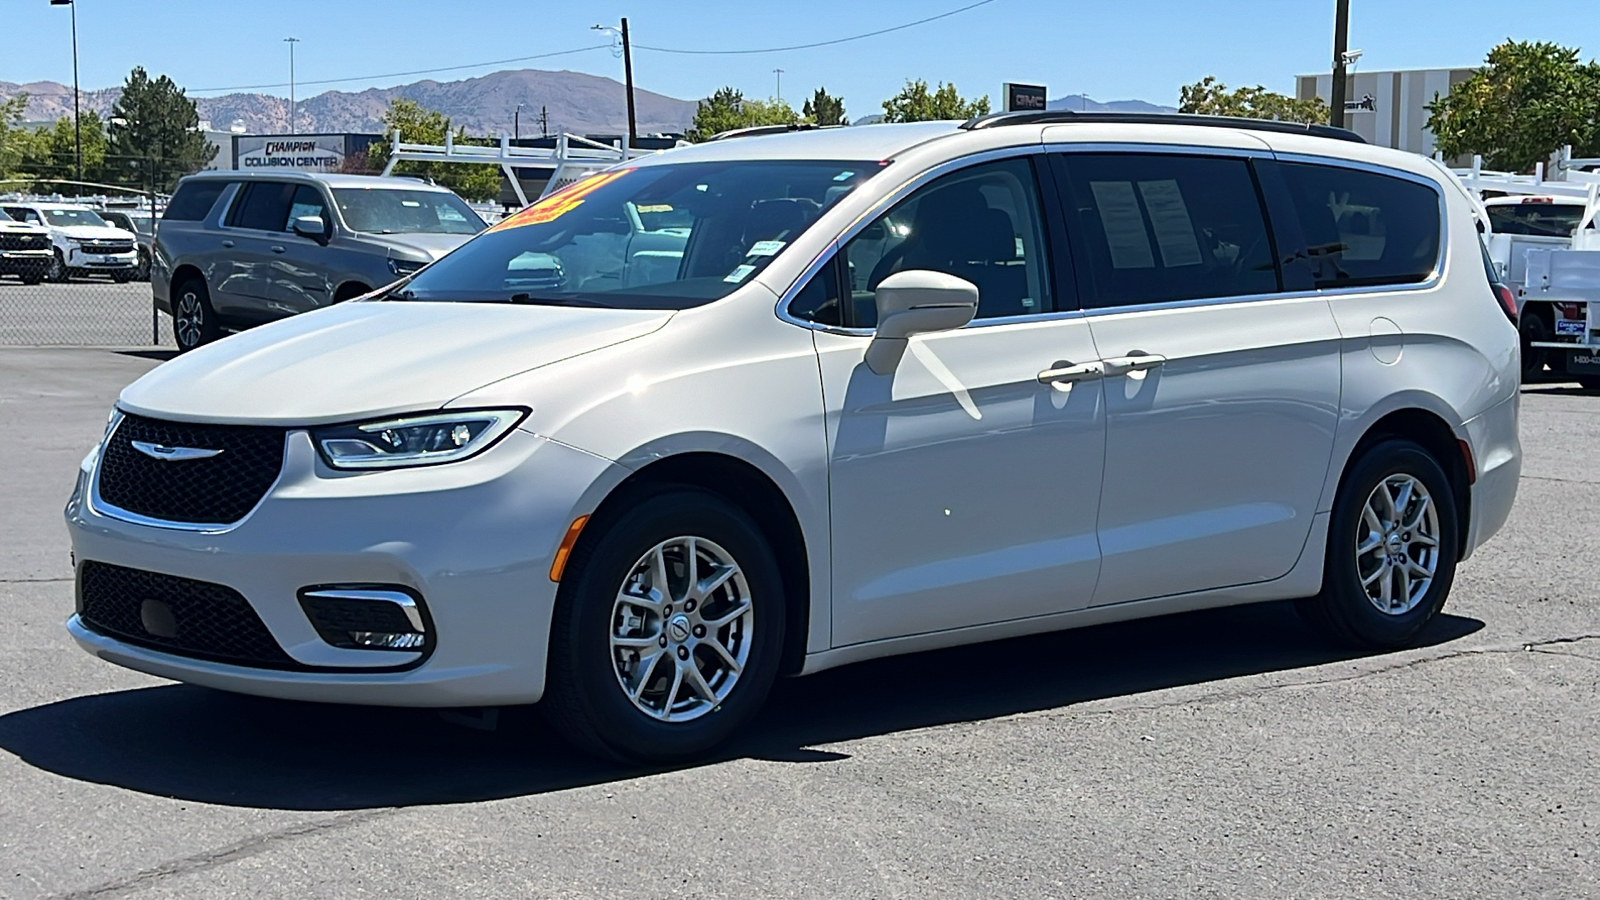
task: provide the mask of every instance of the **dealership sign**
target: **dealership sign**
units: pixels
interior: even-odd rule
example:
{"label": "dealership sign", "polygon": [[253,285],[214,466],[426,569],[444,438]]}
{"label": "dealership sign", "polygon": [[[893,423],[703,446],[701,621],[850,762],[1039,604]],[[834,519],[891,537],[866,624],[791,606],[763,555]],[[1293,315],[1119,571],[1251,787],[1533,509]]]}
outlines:
{"label": "dealership sign", "polygon": [[1004,105],[1003,112],[1031,111],[1044,111],[1047,107],[1047,90],[1045,86],[1010,83],[1004,83],[1002,87]]}
{"label": "dealership sign", "polygon": [[311,171],[336,171],[344,164],[347,140],[344,134],[333,135],[289,136],[240,136],[236,138],[235,150],[236,158],[235,168],[243,170],[269,169]]}

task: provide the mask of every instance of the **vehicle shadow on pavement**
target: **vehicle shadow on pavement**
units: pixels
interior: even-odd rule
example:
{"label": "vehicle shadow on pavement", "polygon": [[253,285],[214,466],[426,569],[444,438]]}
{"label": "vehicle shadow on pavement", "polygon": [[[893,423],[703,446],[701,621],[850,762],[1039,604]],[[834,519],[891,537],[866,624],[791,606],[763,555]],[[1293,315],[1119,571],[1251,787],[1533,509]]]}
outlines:
{"label": "vehicle shadow on pavement", "polygon": [[[34,766],[65,777],[191,801],[253,808],[346,810],[500,799],[628,779],[662,770],[604,764],[568,749],[530,710],[509,710],[497,732],[479,731],[451,724],[429,711],[323,705],[252,698],[178,684],[79,697],[0,716],[0,747]],[[1253,674],[1309,667],[1358,656],[1332,648],[1302,626],[1287,603],[1206,611],[872,661],[779,683],[758,721],[706,765],[740,757],[813,764],[848,758],[846,754],[809,748],[841,741],[957,722],[969,722]],[[1424,645],[1446,644],[1483,628],[1479,620],[1443,614],[1424,633]]]}

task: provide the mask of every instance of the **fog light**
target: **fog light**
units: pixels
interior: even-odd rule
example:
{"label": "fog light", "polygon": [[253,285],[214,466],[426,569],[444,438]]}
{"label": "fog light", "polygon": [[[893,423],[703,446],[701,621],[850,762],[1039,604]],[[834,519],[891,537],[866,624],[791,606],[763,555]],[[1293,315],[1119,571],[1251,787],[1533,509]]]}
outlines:
{"label": "fog light", "polygon": [[321,638],[330,645],[346,649],[419,652],[428,650],[430,636],[419,595],[409,590],[393,586],[322,586],[300,590],[299,599],[303,609]]}

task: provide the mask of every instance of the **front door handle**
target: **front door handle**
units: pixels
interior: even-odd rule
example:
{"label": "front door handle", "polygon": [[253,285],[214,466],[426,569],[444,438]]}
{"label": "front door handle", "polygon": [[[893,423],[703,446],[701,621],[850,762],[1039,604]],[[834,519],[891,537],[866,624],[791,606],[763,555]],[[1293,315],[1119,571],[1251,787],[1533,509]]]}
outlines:
{"label": "front door handle", "polygon": [[1055,386],[1069,385],[1073,383],[1097,379],[1105,376],[1105,368],[1099,361],[1075,365],[1069,365],[1045,370],[1038,373],[1037,379],[1040,383]]}
{"label": "front door handle", "polygon": [[286,252],[286,248],[281,245],[274,245],[270,248],[272,252],[280,254]]}
{"label": "front door handle", "polygon": [[235,246],[235,242],[232,240],[224,240],[221,245],[225,248],[232,248]]}
{"label": "front door handle", "polygon": [[1106,375],[1112,376],[1145,371],[1161,367],[1168,360],[1163,356],[1135,351],[1126,356],[1103,359]]}

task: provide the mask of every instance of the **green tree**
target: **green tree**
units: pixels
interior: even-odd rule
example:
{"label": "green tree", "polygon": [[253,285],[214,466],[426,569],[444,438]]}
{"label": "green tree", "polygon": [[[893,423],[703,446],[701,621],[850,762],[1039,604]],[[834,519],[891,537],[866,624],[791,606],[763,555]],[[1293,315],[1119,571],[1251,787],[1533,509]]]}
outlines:
{"label": "green tree", "polygon": [[812,98],[803,104],[802,113],[806,120],[821,126],[844,125],[849,123],[842,99],[829,95],[825,88],[818,87]]}
{"label": "green tree", "polygon": [[[77,180],[77,131],[71,118],[63,117],[50,126],[38,128],[23,150],[17,169],[20,173],[47,179]],[[108,176],[106,165],[108,142],[103,122],[94,110],[82,110],[81,115],[81,129],[83,164],[83,180],[89,182],[104,182]]]}
{"label": "green tree", "polygon": [[199,119],[195,104],[166,74],[152,81],[143,67],[135,67],[130,73],[112,110],[106,179],[132,185],[147,183],[152,178],[149,166],[154,166],[154,181],[160,189],[170,191],[178,179],[201,169],[212,160],[217,150],[199,129]]}
{"label": "green tree", "polygon": [[27,149],[31,146],[32,136],[19,126],[27,104],[28,94],[22,93],[0,103],[0,177],[9,177],[16,173]]}
{"label": "green tree", "polygon": [[798,124],[802,118],[787,102],[780,99],[768,100],[746,100],[740,91],[732,87],[724,87],[698,103],[693,125],[687,136],[692,141],[701,142],[727,131],[758,126]]}
{"label": "green tree", "polygon": [[1309,124],[1326,124],[1329,120],[1329,107],[1320,97],[1301,100],[1270,91],[1261,86],[1239,88],[1230,92],[1225,85],[1212,76],[1207,76],[1199,82],[1181,88],[1179,111],[1183,113],[1285,121]]}
{"label": "green tree", "polygon": [[919,79],[914,81],[909,80],[900,92],[883,103],[885,122],[907,122],[966,119],[988,114],[991,110],[988,95],[973,100],[961,99],[954,84],[941,83],[934,91],[930,92],[926,81]]}
{"label": "green tree", "polygon": [[1481,153],[1490,168],[1526,172],[1566,145],[1572,145],[1576,156],[1600,155],[1600,64],[1580,62],[1579,50],[1566,48],[1553,43],[1508,41],[1490,50],[1484,67],[1429,105],[1428,129],[1437,137],[1436,148],[1448,157]]}
{"label": "green tree", "polygon": [[[451,133],[456,144],[491,146],[497,142],[487,138],[469,137],[463,128],[452,129],[452,120],[440,112],[406,99],[393,99],[382,117],[386,141],[374,144],[367,151],[367,164],[374,171],[381,171],[388,161],[392,146],[388,141],[397,130],[402,142],[441,145]],[[490,200],[498,195],[502,174],[498,167],[485,164],[402,161],[394,169],[395,174],[422,176],[450,189],[467,200]]]}

